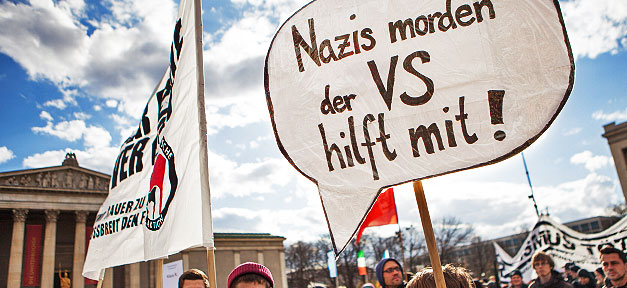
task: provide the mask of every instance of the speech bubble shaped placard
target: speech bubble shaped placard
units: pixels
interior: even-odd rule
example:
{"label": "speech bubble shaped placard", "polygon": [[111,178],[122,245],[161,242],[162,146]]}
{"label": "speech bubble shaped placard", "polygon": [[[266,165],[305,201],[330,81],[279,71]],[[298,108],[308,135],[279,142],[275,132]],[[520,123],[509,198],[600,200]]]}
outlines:
{"label": "speech bubble shaped placard", "polygon": [[564,105],[572,89],[574,78],[574,63],[558,2],[551,0],[428,0],[424,1],[394,0],[388,1],[372,0],[346,1],[320,0],[311,2],[291,16],[276,33],[266,58],[265,75],[266,98],[277,143],[282,153],[298,171],[317,184],[336,253],[342,250],[354,234],[382,188],[394,185],[494,163],[515,155],[531,144],[548,128]]}

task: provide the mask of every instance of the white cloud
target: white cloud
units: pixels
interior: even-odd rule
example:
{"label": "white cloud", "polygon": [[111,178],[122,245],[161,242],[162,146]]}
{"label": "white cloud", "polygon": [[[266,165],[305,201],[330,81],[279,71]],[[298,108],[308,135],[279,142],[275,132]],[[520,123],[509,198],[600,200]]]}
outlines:
{"label": "white cloud", "polygon": [[107,147],[112,139],[108,131],[100,127],[86,125],[84,120],[75,119],[77,120],[64,121],[54,124],[50,121],[47,122],[46,126],[42,127],[32,127],[32,132],[54,136],[67,141],[73,142],[83,138],[84,142],[84,145],[89,148],[94,147]]}
{"label": "white cloud", "polygon": [[[81,0],[61,1],[42,0],[25,3],[0,2],[0,52],[7,54],[23,67],[32,80],[48,80],[55,84],[64,95],[63,99],[48,100],[44,105],[64,109],[69,105],[76,105],[74,98],[81,91],[97,97],[120,101],[119,110],[134,115],[144,107],[145,101],[168,64],[169,47],[172,35],[162,31],[172,31],[176,13],[176,7],[172,0],[108,1],[102,5],[112,10],[110,14],[104,14],[97,20],[84,18],[85,3]],[[88,28],[80,22],[87,22],[96,29],[87,34]],[[109,101],[107,105],[118,104]]]}
{"label": "white cloud", "polygon": [[46,111],[42,111],[40,114],[40,118],[45,120],[48,121],[53,121],[53,117]]}
{"label": "white cloud", "polygon": [[3,163],[4,163],[16,157],[13,152],[13,151],[4,146],[0,146],[0,164]]}
{"label": "white cloud", "polygon": [[627,6],[624,0],[576,0],[572,1],[561,1],[560,4],[574,56],[577,58],[584,57],[594,58],[600,54],[609,52],[614,54],[626,48],[627,36]]}
{"label": "white cloud", "polygon": [[73,142],[81,138],[86,128],[85,122],[82,120],[73,120],[71,121],[62,121],[55,125],[51,122],[47,122],[47,125],[44,127],[33,127],[32,130],[33,132],[51,135],[67,141]]}
{"label": "white cloud", "polygon": [[581,152],[574,155],[570,158],[570,163],[575,164],[584,164],[584,167],[591,172],[598,170],[605,167],[610,164],[613,163],[613,159],[611,157],[600,155],[593,155],[592,152],[586,150],[586,151]]}
{"label": "white cloud", "polygon": [[118,101],[112,99],[105,101],[106,106],[110,108],[114,108],[117,107],[118,103]]}
{"label": "white cloud", "polygon": [[[442,176],[422,181],[433,223],[442,217],[457,216],[462,222],[472,224],[477,234],[487,240],[520,232],[520,227],[533,227],[537,219],[532,200],[528,198],[531,192],[526,180],[518,182],[500,182],[493,180],[467,180],[471,178],[477,178],[475,170]],[[555,185],[533,185],[534,195],[540,210],[548,209],[552,218],[562,222],[606,214],[605,209],[613,203],[622,201],[623,195],[617,190],[618,180],[592,172],[578,179]],[[394,187],[399,220],[403,226],[416,225],[421,226],[412,184],[408,183]]]}
{"label": "white cloud", "polygon": [[241,197],[259,194],[276,193],[284,187],[298,175],[285,159],[264,159],[256,162],[244,163],[238,163],[229,159],[222,155],[209,151],[209,166],[212,197],[220,198],[225,197]]}
{"label": "white cloud", "polygon": [[57,99],[53,100],[45,101],[44,106],[51,106],[56,108],[60,110],[64,110],[67,106],[65,102],[61,99]]}
{"label": "white cloud", "polygon": [[569,130],[565,132],[564,131],[564,136],[570,136],[578,134],[582,131],[582,128],[578,127],[574,127]]}
{"label": "white cloud", "polygon": [[599,111],[595,111],[592,115],[593,119],[598,120],[602,120],[608,122],[612,122],[616,121],[619,122],[627,120],[627,108],[624,109],[626,110],[620,111],[621,110],[608,113],[605,112],[600,110]]}
{"label": "white cloud", "polygon": [[105,148],[109,146],[112,139],[108,131],[100,127],[90,126],[84,132],[84,145],[87,147],[101,148]]}
{"label": "white cloud", "polygon": [[78,119],[79,120],[87,120],[91,118],[91,115],[88,114],[83,112],[77,112],[73,113],[74,118]]}
{"label": "white cloud", "polygon": [[74,150],[67,148],[63,150],[48,151],[41,153],[37,153],[27,157],[23,161],[23,166],[27,168],[37,168],[61,165],[64,159],[66,154],[72,152],[76,154],[80,166],[105,173],[110,174],[114,163],[113,159],[117,156],[119,149],[114,147],[99,147],[97,148],[89,148],[85,150]]}

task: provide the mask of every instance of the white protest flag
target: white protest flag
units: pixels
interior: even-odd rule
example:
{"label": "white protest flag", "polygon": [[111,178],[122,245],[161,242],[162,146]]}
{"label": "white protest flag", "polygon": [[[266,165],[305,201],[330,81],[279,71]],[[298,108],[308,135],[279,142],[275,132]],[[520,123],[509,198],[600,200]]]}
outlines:
{"label": "white protest flag", "polygon": [[317,185],[335,251],[339,253],[355,235],[381,191],[391,186],[496,163],[523,151],[546,131],[564,106],[572,90],[574,81],[574,62],[558,2],[554,0],[391,0],[315,0],[296,12],[278,30],[271,44],[265,63],[265,89],[268,108],[278,146],[285,158],[302,174]]}
{"label": "white protest flag", "polygon": [[520,270],[525,283],[537,277],[531,265],[531,258],[535,252],[542,251],[552,256],[555,263],[555,269],[560,270],[566,263],[573,262],[578,266],[591,272],[601,266],[599,248],[608,243],[621,250],[627,250],[627,217],[623,217],[620,221],[603,231],[591,234],[580,233],[564,225],[557,223],[547,216],[543,216],[538,221],[523,243],[516,255],[512,257],[495,242],[494,243],[500,279],[504,282],[509,282],[512,270]]}
{"label": "white protest flag", "polygon": [[172,42],[169,66],[146,106],[136,133],[127,139],[122,145],[114,167],[108,196],[97,214],[82,275],[96,280],[102,277],[102,269],[120,265],[164,257],[192,247],[213,247],[207,156],[206,123],[204,107],[202,60],[202,44],[200,12],[200,1],[181,0]]}

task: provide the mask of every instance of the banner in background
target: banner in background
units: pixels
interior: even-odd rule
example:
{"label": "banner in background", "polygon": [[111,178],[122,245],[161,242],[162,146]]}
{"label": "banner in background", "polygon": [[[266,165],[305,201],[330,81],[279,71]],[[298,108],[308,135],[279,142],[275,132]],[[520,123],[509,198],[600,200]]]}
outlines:
{"label": "banner in background", "polygon": [[537,277],[531,265],[531,258],[536,251],[543,251],[552,256],[555,263],[555,269],[561,271],[566,263],[573,262],[578,266],[592,272],[601,265],[600,260],[599,248],[606,244],[611,244],[618,249],[627,250],[627,216],[604,231],[592,234],[586,234],[578,232],[564,225],[558,223],[546,216],[542,216],[525,240],[517,254],[512,257],[494,241],[499,273],[500,282],[508,283],[513,270],[517,269],[522,272],[523,279],[526,283]]}
{"label": "banner in background", "polygon": [[330,278],[334,278],[337,277],[337,269],[335,255],[333,251],[329,251],[327,254],[328,260],[327,258],[327,263],[329,271]]}
{"label": "banner in background", "polygon": [[23,273],[22,286],[27,287],[39,286],[40,276],[41,257],[42,241],[42,225],[26,225],[26,234],[24,244]]}

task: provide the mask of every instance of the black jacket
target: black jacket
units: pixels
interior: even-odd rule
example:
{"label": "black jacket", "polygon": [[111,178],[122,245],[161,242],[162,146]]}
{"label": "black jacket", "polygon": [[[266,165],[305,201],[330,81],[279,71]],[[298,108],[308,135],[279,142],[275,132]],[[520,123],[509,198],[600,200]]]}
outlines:
{"label": "black jacket", "polygon": [[542,284],[539,277],[533,280],[529,283],[529,288],[574,288],[573,285],[567,282],[562,278],[558,272],[553,270],[552,272],[551,279],[546,283]]}

